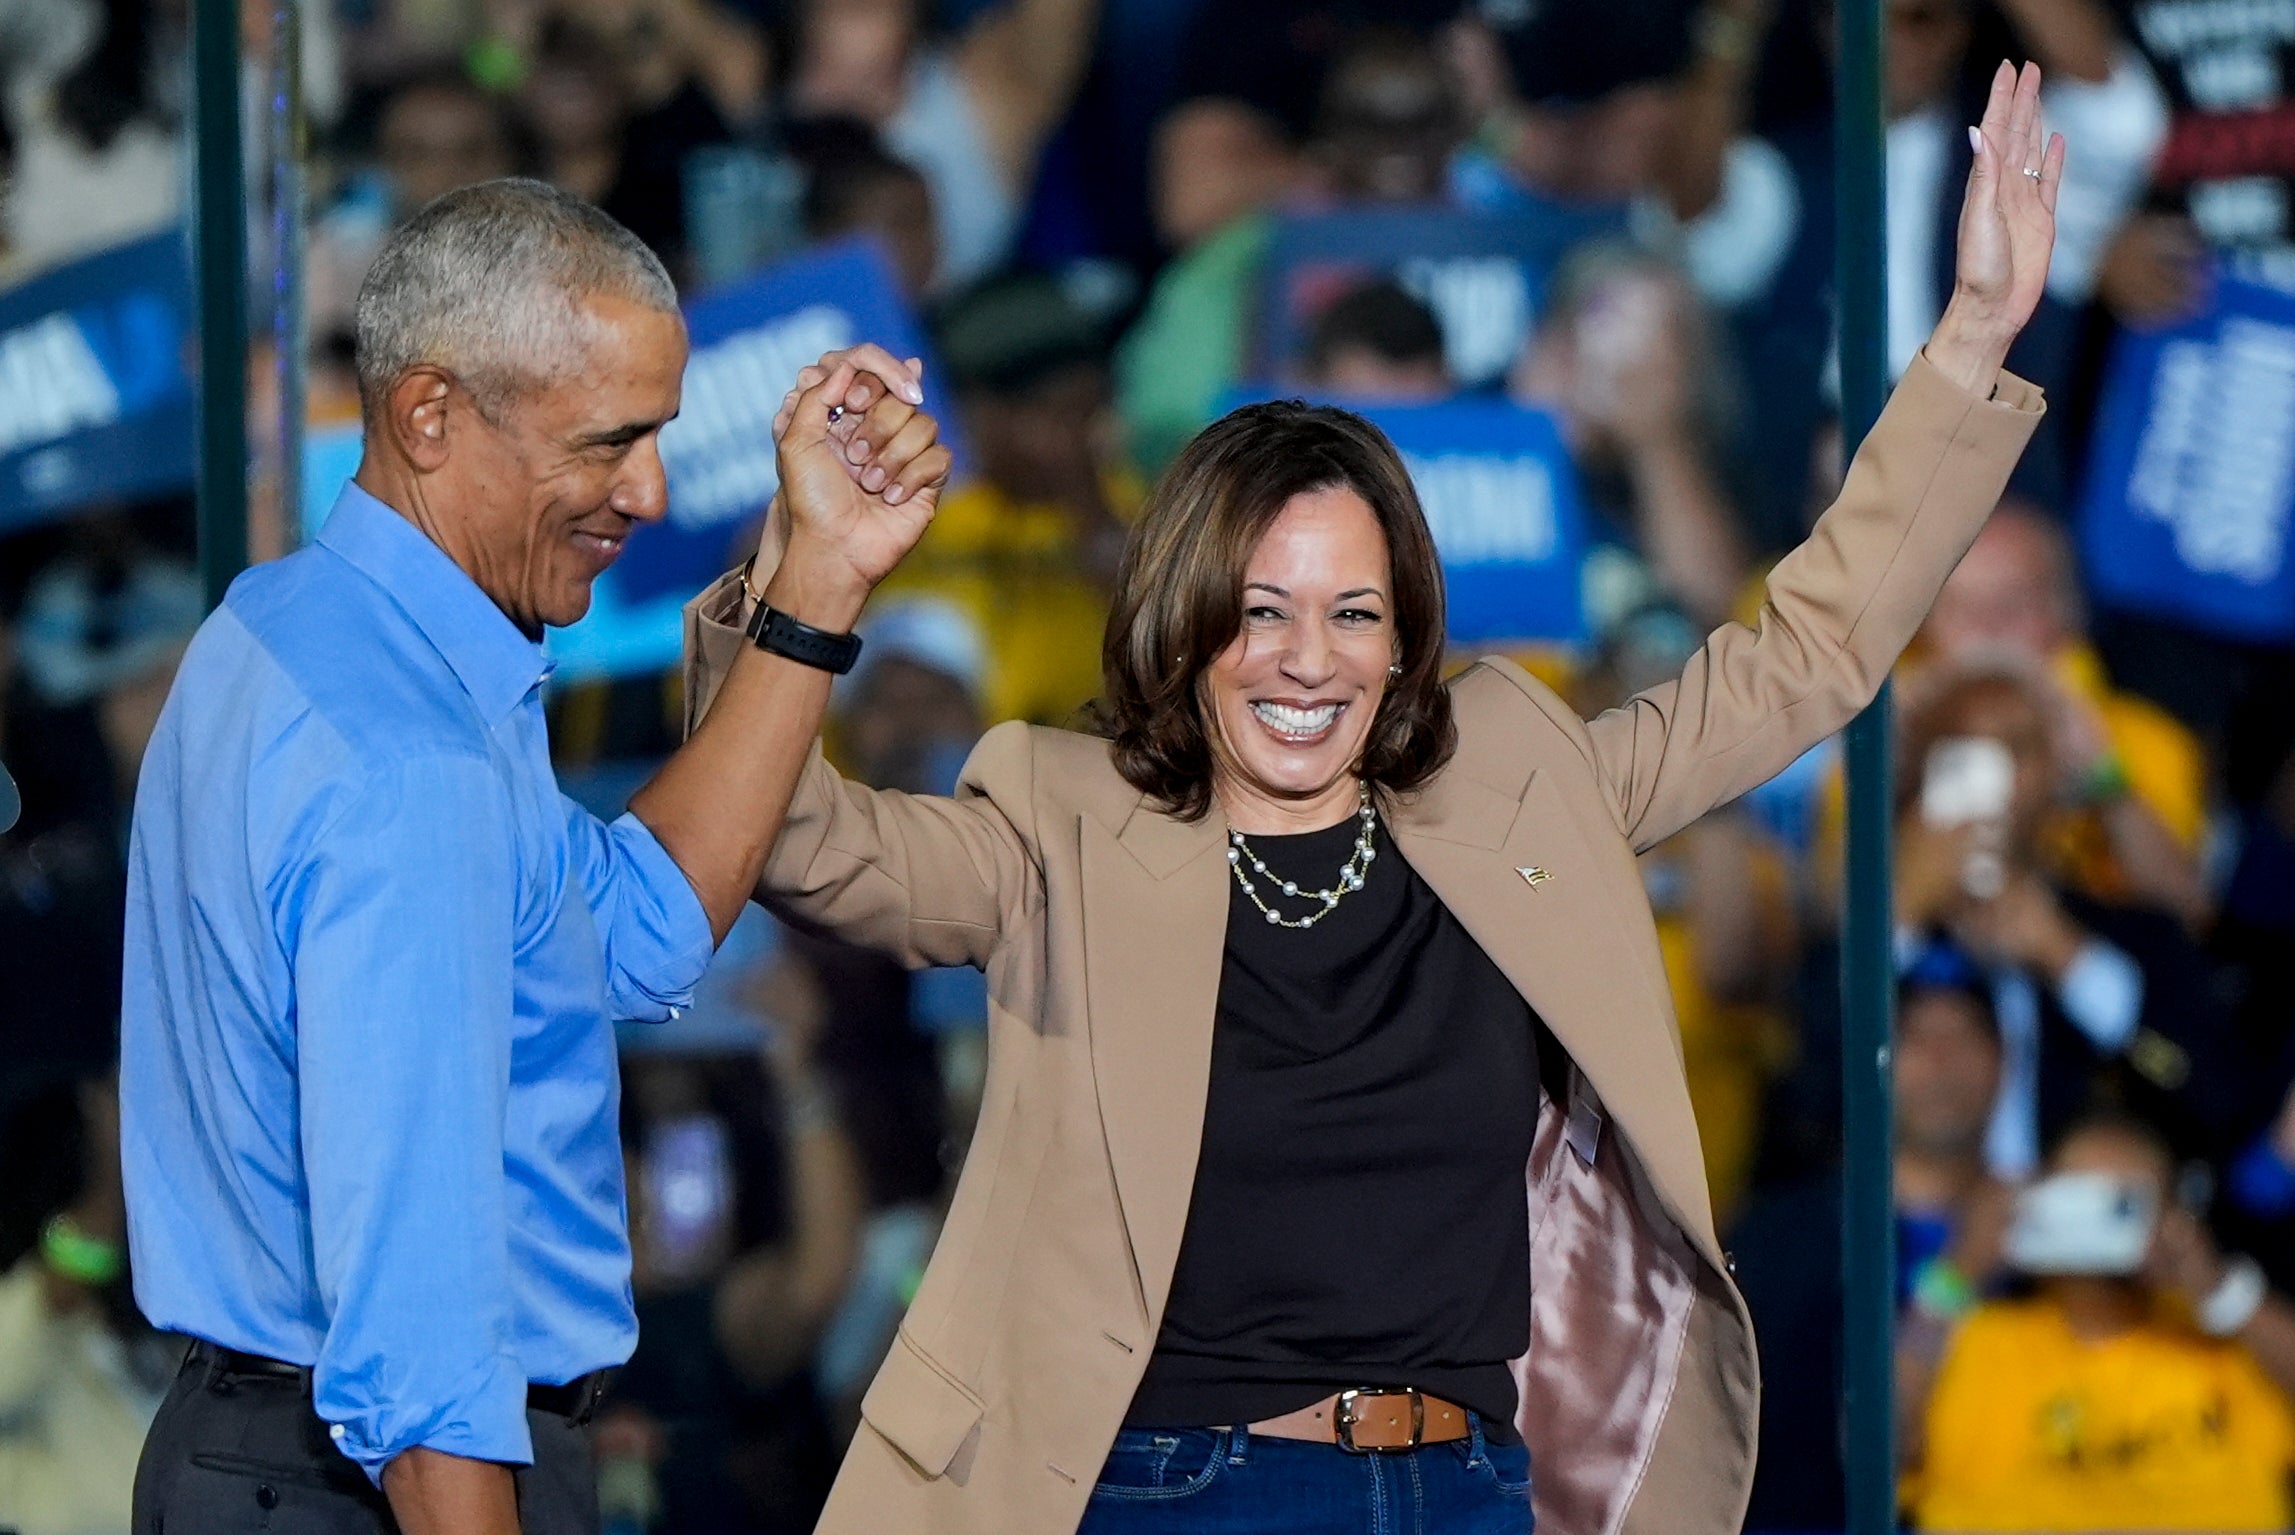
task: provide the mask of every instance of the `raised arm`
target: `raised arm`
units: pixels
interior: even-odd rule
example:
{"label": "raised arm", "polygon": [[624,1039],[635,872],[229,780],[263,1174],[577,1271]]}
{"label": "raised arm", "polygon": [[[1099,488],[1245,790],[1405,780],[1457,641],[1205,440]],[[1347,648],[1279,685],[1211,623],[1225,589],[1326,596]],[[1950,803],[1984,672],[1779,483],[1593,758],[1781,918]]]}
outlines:
{"label": "raised arm", "polygon": [[1962,211],[1956,289],[1944,316],[1859,451],[1841,495],[1803,544],[1774,567],[1755,626],[1723,625],[1676,678],[1589,722],[1595,766],[1611,796],[1620,828],[1641,849],[1658,843],[1707,810],[1763,782],[1867,705],[1989,513],[2041,415],[2039,392],[2000,370],[2009,345],[2031,314],[2045,286],[2064,151],[2061,139],[2041,140],[2038,69],[2002,67],[1994,82]]}
{"label": "raised arm", "polygon": [[[1029,809],[1031,753],[1027,729],[1015,723],[989,732],[968,762],[954,799],[875,790],[843,780],[826,761],[816,740],[821,710],[816,699],[808,711],[784,713],[774,750],[787,755],[788,787],[772,806],[775,818],[753,864],[722,860],[727,877],[745,877],[735,902],[753,894],[778,912],[913,965],[985,964],[998,936],[1041,895]],[[686,608],[685,691],[689,744],[680,759],[719,727],[739,676],[756,649],[744,636],[759,584],[770,602],[796,549],[801,517],[783,510],[802,489],[784,478],[783,494],[769,514],[756,556],[745,571],[725,576]],[[865,403],[868,439],[902,419],[906,405],[878,398],[885,381],[872,372],[847,399]],[[896,435],[891,446],[842,465],[864,487],[901,445]],[[810,388],[854,354],[832,353],[800,374],[800,388]],[[693,780],[685,789],[707,795],[707,780]]]}
{"label": "raised arm", "polygon": [[1072,101],[1090,59],[1100,0],[1004,0],[974,20],[958,46],[958,66],[1014,195],[1025,195],[1032,182],[1040,152]]}
{"label": "raised arm", "polygon": [[[768,605],[806,625],[839,634],[850,631],[869,593],[927,527],[951,463],[933,418],[923,412],[919,366],[897,362],[879,348],[863,346],[811,371],[776,423],[786,546],[761,593]],[[754,888],[806,763],[828,699],[831,673],[745,643],[731,656],[711,709],[686,742],[631,801],[630,811],[649,828],[691,883],[720,942]]]}

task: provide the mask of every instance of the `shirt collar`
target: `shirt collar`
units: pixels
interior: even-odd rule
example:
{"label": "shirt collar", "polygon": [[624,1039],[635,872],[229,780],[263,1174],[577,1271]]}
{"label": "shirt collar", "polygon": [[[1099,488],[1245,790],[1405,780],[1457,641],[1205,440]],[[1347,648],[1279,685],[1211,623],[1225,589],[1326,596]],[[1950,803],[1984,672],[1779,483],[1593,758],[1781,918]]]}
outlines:
{"label": "shirt collar", "polygon": [[352,482],[346,485],[316,540],[383,588],[444,659],[492,727],[507,717],[551,672],[540,643],[529,639],[452,559],[409,520]]}

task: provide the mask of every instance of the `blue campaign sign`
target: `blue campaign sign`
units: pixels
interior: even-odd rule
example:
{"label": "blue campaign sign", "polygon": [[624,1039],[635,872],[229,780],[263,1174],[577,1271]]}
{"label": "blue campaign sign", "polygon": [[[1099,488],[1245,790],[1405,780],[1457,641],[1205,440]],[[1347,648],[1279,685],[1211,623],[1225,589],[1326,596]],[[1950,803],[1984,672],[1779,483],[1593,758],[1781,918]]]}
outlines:
{"label": "blue campaign sign", "polygon": [[2295,295],[2220,277],[2212,310],[2170,330],[2121,335],[2110,364],[2099,410],[2079,532],[2083,557],[2094,595],[2107,604],[2172,619],[2230,638],[2278,643],[2295,637],[2295,368]]}
{"label": "blue campaign sign", "polygon": [[1617,210],[1525,204],[1501,209],[1427,208],[1356,210],[1286,216],[1276,225],[1266,261],[1260,307],[1259,371],[1277,377],[1299,360],[1316,316],[1343,293],[1369,280],[1390,276],[1427,303],[1442,326],[1448,370],[1460,388],[1480,388],[1503,377],[1542,308],[1551,272],[1572,247],[1623,227]]}
{"label": "blue campaign sign", "polygon": [[1582,642],[1586,636],[1580,582],[1588,542],[1587,519],[1573,463],[1553,419],[1545,413],[1496,399],[1467,399],[1439,405],[1377,407],[1364,411],[1395,443],[1412,475],[1444,565],[1450,639],[1461,646],[1520,641]]}
{"label": "blue campaign sign", "polygon": [[[1586,633],[1580,576],[1589,545],[1588,520],[1575,468],[1555,422],[1548,414],[1494,397],[1466,397],[1434,405],[1382,405],[1345,401],[1384,431],[1404,459],[1433,533],[1445,575],[1450,642],[1459,646],[1501,646],[1516,642],[1583,643]],[[1242,390],[1225,402],[1228,406],[1276,397],[1280,390]]]}
{"label": "blue campaign sign", "polygon": [[153,496],[190,488],[196,467],[190,354],[192,302],[186,250],[180,231],[169,231],[52,270],[0,294],[0,532],[94,504]]}
{"label": "blue campaign sign", "polygon": [[852,240],[812,249],[740,283],[706,293],[684,306],[692,350],[684,378],[680,415],[661,434],[661,449],[669,483],[669,510],[663,524],[638,531],[617,563],[596,585],[592,612],[582,623],[552,635],[550,645],[564,675],[641,672],[675,664],[681,645],[679,605],[741,558],[736,541],[778,488],[772,417],[802,367],[832,349],[872,340],[897,356],[926,356],[926,395],[939,406],[943,438],[959,451],[945,393],[938,393],[920,325],[900,294],[889,266],[873,242]]}
{"label": "blue campaign sign", "polygon": [[[692,351],[684,378],[681,413],[662,433],[661,448],[671,491],[666,523],[635,536],[613,573],[620,596],[641,601],[674,590],[686,596],[725,569],[736,531],[766,507],[778,485],[771,419],[800,369],[829,350],[871,340],[900,357],[926,355],[920,327],[901,295],[886,260],[872,242],[856,239],[810,250],[749,280],[705,294],[684,306]],[[955,428],[943,413],[944,435]]]}

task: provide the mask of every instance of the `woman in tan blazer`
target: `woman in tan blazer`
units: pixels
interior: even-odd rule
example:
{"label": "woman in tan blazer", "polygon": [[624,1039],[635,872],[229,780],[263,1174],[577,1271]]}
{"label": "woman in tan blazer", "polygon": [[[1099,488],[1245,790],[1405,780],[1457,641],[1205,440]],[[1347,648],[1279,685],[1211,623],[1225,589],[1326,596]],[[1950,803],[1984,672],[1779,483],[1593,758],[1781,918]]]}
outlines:
{"label": "woman in tan blazer", "polygon": [[[1752,1332],[1714,1234],[1667,990],[1634,855],[1774,773],[1868,702],[1998,496],[2042,409],[2037,393],[1999,368],[2044,284],[2063,149],[2037,126],[2038,72],[2001,72],[1988,107],[1961,225],[1957,292],[1808,541],[1775,567],[1758,623],[1718,629],[1680,677],[1588,722],[1512,664],[1487,660],[1444,683],[1439,569],[1401,464],[1376,432],[1341,411],[1259,406],[1209,428],[1160,484],[1128,553],[1107,646],[1103,737],[1004,724],[981,740],[952,799],[883,794],[842,781],[814,751],[758,889],[775,911],[917,964],[984,967],[992,995],[985,1107],[937,1251],[864,1409],[821,1527],[845,1535],[1388,1528],[1529,1529],[1565,1535],[1736,1530],[1752,1472],[1758,1381]],[[754,570],[716,585],[688,610],[689,707],[698,722],[752,625]],[[853,395],[863,488],[897,471],[915,409],[881,389]]]}

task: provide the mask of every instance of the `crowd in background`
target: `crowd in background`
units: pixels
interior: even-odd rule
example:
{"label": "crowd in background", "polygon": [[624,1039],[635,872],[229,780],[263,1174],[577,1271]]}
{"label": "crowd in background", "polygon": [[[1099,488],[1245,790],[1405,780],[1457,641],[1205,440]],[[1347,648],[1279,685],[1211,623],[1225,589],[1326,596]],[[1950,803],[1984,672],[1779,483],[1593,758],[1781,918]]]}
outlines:
{"label": "crowd in background", "polygon": [[[835,693],[829,747],[844,771],[879,786],[946,792],[974,738],[1001,719],[1073,724],[1097,690],[1105,602],[1129,522],[1155,472],[1249,380],[1356,401],[1448,401],[1468,385],[1551,413],[1587,493],[1586,639],[1520,656],[1589,713],[1674,673],[1714,623],[1754,614],[1763,572],[1839,486],[1829,0],[379,0],[307,0],[298,29],[311,171],[305,321],[313,419],[350,417],[351,302],[394,222],[447,188],[508,173],[546,177],[613,212],[698,292],[824,238],[874,236],[932,339],[939,396],[965,435],[967,475],[864,620],[864,663]],[[2295,111],[2295,28],[2269,6],[2154,0],[1884,0],[1889,367],[1904,369],[1943,305],[1967,139],[1992,61],[2041,62],[2050,120],[2072,143],[2047,304],[2010,363],[2050,391],[2044,433],[1902,665],[1896,696],[1896,1174],[1903,1500],[1913,1523],[1938,1529],[2295,1529],[2295,1061],[2295,654],[2094,602],[2070,530],[2113,338],[2195,312],[2222,275],[2295,285],[2295,135],[2256,132],[2239,166],[2208,158],[2208,124]],[[608,1524],[625,1533],[807,1530],[933,1237],[981,1086],[985,992],[970,974],[908,972],[750,913],[690,1016],[624,1040],[624,1121],[642,1344],[595,1429]],[[143,1424],[175,1359],[129,1300],[113,1089],[124,835],[139,757],[202,602],[184,501],[104,508],[0,541],[0,753],[23,784],[24,823],[0,840],[0,1524],[28,1535],[115,1535]],[[1715,1198],[1766,1359],[1762,1464],[1749,1529],[1839,1529],[1841,768],[1831,748],[1644,857]],[[0,281],[181,220],[188,188],[185,0],[0,0]],[[1423,291],[1384,279],[1326,296],[1294,357],[1260,355],[1260,277],[1286,213],[1384,207],[1586,212],[1519,347],[1477,382]],[[674,674],[562,686],[550,706],[565,788],[609,813],[668,748],[681,717]],[[254,60],[278,44],[269,0],[248,0],[242,31]]]}

